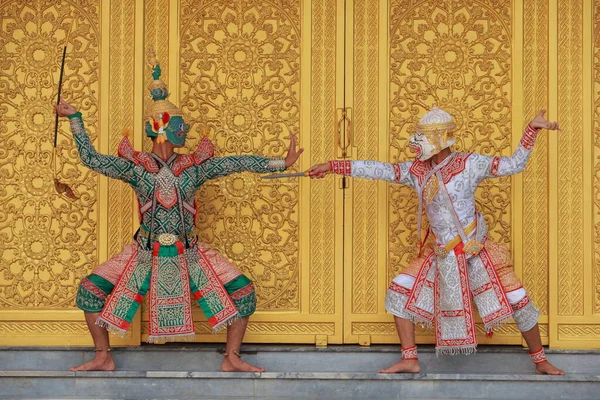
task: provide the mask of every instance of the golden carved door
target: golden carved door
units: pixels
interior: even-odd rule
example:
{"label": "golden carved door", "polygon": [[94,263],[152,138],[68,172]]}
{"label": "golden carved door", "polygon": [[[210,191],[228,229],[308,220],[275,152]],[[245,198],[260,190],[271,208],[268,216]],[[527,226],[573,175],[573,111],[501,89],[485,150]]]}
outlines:
{"label": "golden carved door", "polygon": [[[536,0],[528,1],[346,0],[346,107],[352,108],[352,159],[381,159],[393,162],[411,159],[406,143],[417,119],[434,104],[452,112],[460,128],[457,150],[509,156],[519,143],[525,124],[541,109],[547,109],[549,118],[561,121],[562,132],[541,133],[526,172],[513,177],[485,181],[477,191],[478,208],[484,213],[492,238],[509,246],[516,271],[541,312],[539,323],[543,342],[557,348],[597,348],[600,318],[599,205],[598,129],[600,29],[597,20],[600,3],[596,1]],[[384,310],[385,291],[390,280],[414,257],[417,245],[416,228],[417,201],[410,189],[379,182],[353,180],[346,189],[344,247],[344,342],[361,344],[398,342],[392,317]],[[479,324],[479,343],[521,344],[520,334],[515,324],[507,324],[498,329],[492,340],[486,338]],[[418,342],[433,342],[432,332],[417,328]]]}
{"label": "golden carved door", "polygon": [[[563,126],[561,135],[541,134],[525,174],[484,183],[478,193],[479,205],[486,217],[493,238],[510,246],[518,275],[542,312],[540,323],[543,341],[557,348],[592,348],[600,331],[600,200],[599,126],[600,94],[600,26],[592,20],[600,6],[599,0],[496,0],[489,2],[422,0],[252,0],[245,1],[139,0],[32,1],[1,0],[0,148],[0,345],[90,345],[82,314],[73,304],[79,280],[129,241],[138,223],[132,192],[126,186],[91,173],[78,163],[66,121],[62,123],[59,144],[59,176],[75,188],[81,199],[72,203],[54,192],[50,165],[52,114],[60,51],[69,42],[64,94],[80,106],[94,143],[101,152],[115,153],[124,128],[132,129],[134,147],[148,149],[149,143],[143,136],[142,119],[150,73],[144,61],[148,47],[155,47],[174,100],[192,122],[189,149],[206,133],[216,143],[218,155],[240,154],[283,155],[292,134],[306,150],[296,171],[336,157],[398,161],[410,159],[405,143],[418,116],[435,103],[453,112],[462,130],[457,148],[507,156],[518,144],[524,124],[542,107]],[[255,281],[259,304],[248,330],[247,341],[278,343],[389,343],[398,341],[392,319],[383,306],[387,283],[414,257],[416,201],[409,189],[383,183],[330,177],[322,180],[295,179],[267,181],[246,172],[210,183],[198,194],[200,239],[217,248]],[[146,317],[141,312],[127,337],[114,344],[139,344],[146,336]],[[491,340],[480,336],[480,343],[521,343],[514,324],[507,324]],[[198,309],[194,314],[199,341],[223,341],[224,336],[211,334]],[[418,342],[433,342],[432,332],[418,330]]]}
{"label": "golden carved door", "polygon": [[[395,0],[384,1],[348,0],[346,6],[353,18],[348,23],[347,39],[352,41],[347,59],[347,102],[353,109],[353,156],[357,159],[375,159],[396,162],[409,160],[413,157],[406,144],[418,117],[435,105],[449,111],[458,123],[460,133],[456,149],[460,151],[476,151],[486,154],[509,155],[520,138],[525,116],[514,104],[520,97],[518,86],[522,80],[515,78],[523,69],[521,50],[512,44],[521,31],[515,27],[523,11],[511,1],[497,1],[489,4],[469,1],[417,1]],[[354,180],[348,189],[347,203],[345,247],[353,250],[346,253],[344,274],[346,284],[344,342],[364,344],[398,342],[392,316],[386,313],[384,306],[385,293],[390,280],[410,262],[418,248],[416,230],[417,201],[413,189],[384,183]],[[544,223],[545,211],[538,207],[535,214],[523,215],[523,177],[489,180],[483,183],[477,193],[478,205],[485,215],[492,238],[509,246],[515,255],[516,267],[543,313],[542,332],[547,342],[547,313],[548,281],[541,273],[547,273],[544,257],[546,240],[537,241],[545,234],[543,227],[536,227],[527,239],[537,271],[522,274],[523,243],[518,230],[523,229],[522,218],[532,218],[531,224]],[[499,329],[493,339],[486,338],[479,323],[479,343],[522,343],[515,324],[507,324]],[[546,146],[542,137],[528,174],[543,175]],[[433,331],[417,328],[417,340],[421,343],[433,343]],[[537,97],[527,104],[526,114],[530,116],[543,99]]]}

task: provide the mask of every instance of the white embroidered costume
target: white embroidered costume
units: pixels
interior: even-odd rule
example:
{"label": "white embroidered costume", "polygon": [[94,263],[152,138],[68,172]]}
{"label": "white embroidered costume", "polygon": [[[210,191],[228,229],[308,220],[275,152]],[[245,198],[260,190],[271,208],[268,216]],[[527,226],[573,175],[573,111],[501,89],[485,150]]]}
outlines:
{"label": "white embroidered costume", "polygon": [[[476,188],[483,179],[517,174],[525,169],[538,132],[528,125],[518,148],[511,157],[494,157],[471,153],[453,153],[437,166],[430,157],[423,161],[423,152],[418,149],[417,161],[394,164],[375,161],[330,161],[331,172],[360,178],[381,179],[394,183],[407,185],[415,189],[420,199],[420,210],[424,207],[437,245],[422,248],[419,256],[392,281],[387,294],[386,309],[396,316],[427,324],[436,323],[436,350],[438,354],[474,353],[477,344],[475,324],[471,302],[473,297],[487,332],[491,333],[495,327],[512,316],[521,331],[529,331],[537,322],[539,313],[514,273],[509,252],[506,247],[487,238],[487,229],[483,216],[477,211],[474,195]],[[446,131],[452,118],[441,110],[434,108],[431,113],[438,119],[428,125],[420,120],[420,126],[443,126]],[[444,134],[436,153],[455,142]],[[419,146],[419,137],[411,138],[411,147]]]}

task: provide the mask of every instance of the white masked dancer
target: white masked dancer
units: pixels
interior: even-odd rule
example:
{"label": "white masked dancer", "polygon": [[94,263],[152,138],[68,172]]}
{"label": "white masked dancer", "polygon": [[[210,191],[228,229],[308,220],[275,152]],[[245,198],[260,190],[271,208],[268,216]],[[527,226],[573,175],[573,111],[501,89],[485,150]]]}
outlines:
{"label": "white masked dancer", "polygon": [[514,272],[510,254],[506,247],[490,239],[484,218],[476,208],[475,191],[483,179],[514,175],[524,170],[530,157],[538,133],[541,129],[558,130],[558,123],[546,121],[543,110],[527,125],[520,143],[511,157],[486,156],[475,153],[452,152],[450,148],[455,142],[453,135],[456,126],[450,114],[434,106],[420,120],[409,144],[416,154],[416,160],[394,164],[375,161],[333,161],[313,166],[309,171],[311,177],[320,178],[329,172],[358,178],[379,179],[412,187],[419,197],[418,230],[420,234],[422,210],[426,212],[433,244],[426,244],[421,240],[419,255],[391,282],[386,299],[386,309],[395,316],[395,322],[402,346],[402,360],[381,372],[386,373],[419,373],[420,369],[415,341],[414,323],[435,325],[436,351],[438,355],[470,354],[476,351],[477,337],[472,302],[476,305],[486,331],[491,335],[495,327],[513,317],[527,344],[533,361],[539,374],[565,374],[547,361],[544,354],[537,321],[539,312]]}

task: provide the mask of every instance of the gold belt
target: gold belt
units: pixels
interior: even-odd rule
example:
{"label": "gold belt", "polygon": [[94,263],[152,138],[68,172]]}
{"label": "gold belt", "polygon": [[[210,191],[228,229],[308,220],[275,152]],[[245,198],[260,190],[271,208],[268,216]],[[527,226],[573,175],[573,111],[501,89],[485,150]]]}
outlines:
{"label": "gold belt", "polygon": [[[178,241],[182,240],[181,236],[170,233],[161,233],[159,234],[152,234],[153,238],[157,241],[164,246],[169,246],[174,244]],[[149,232],[143,229],[140,229],[139,236],[150,240],[150,236]],[[195,235],[192,231],[187,234],[188,241],[192,241],[195,237]]]}
{"label": "gold belt", "polygon": [[[438,257],[442,258],[446,258],[451,251],[459,244],[460,244],[462,240],[459,234],[453,239],[443,246],[437,246],[434,251]],[[469,235],[474,231],[477,226],[477,218],[464,229],[465,235]]]}

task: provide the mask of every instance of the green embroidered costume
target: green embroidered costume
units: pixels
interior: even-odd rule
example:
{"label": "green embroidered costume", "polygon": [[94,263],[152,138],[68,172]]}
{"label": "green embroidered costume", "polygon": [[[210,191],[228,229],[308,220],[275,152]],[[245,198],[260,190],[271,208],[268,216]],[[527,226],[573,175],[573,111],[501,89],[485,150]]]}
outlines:
{"label": "green embroidered costume", "polygon": [[[197,301],[214,330],[235,318],[247,317],[255,311],[256,299],[252,282],[216,251],[199,242],[193,232],[196,212],[195,192],[208,180],[243,171],[262,172],[281,171],[285,169],[285,160],[254,156],[237,156],[214,158],[212,143],[205,137],[193,153],[184,155],[175,153],[165,161],[154,153],[136,152],[126,137],[120,143],[117,156],[98,154],[85,131],[81,113],[69,116],[72,131],[83,164],[99,173],[128,183],[134,190],[139,201],[140,228],[135,237],[135,242],[125,247],[122,252],[99,266],[81,282],[77,298],[77,306],[85,312],[100,313],[98,323],[113,332],[124,335],[145,296],[149,295],[149,342],[190,338],[194,336],[190,295]],[[188,128],[179,110],[166,99],[168,92],[165,84],[160,79],[160,66],[153,60],[155,81],[149,86],[154,100],[147,113],[145,130],[148,136],[165,139],[177,145],[184,143]]]}

